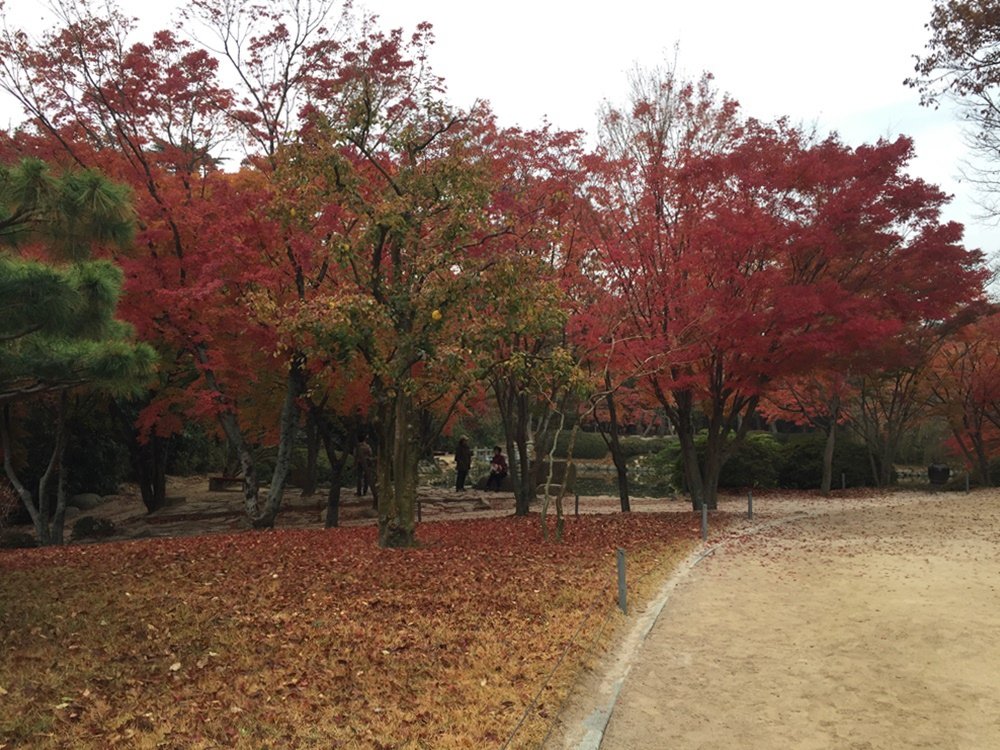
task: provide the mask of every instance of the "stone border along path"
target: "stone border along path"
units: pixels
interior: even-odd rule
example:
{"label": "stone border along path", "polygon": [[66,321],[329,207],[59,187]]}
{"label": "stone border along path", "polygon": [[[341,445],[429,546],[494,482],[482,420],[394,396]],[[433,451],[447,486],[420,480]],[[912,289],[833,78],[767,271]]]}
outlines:
{"label": "stone border along path", "polygon": [[[559,731],[545,747],[613,750],[653,748],[889,748],[920,747],[974,749],[1000,747],[1000,640],[994,637],[1000,616],[1000,491],[982,490],[969,494],[900,493],[883,497],[775,502],[767,521],[735,530],[686,559],[636,620],[600,674],[586,678],[566,702]],[[762,498],[757,507],[760,521],[769,502]]]}

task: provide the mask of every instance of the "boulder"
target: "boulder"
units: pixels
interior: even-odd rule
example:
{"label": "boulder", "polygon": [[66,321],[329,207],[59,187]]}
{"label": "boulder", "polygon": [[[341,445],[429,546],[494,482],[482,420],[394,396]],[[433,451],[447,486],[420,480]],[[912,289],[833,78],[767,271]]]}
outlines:
{"label": "boulder", "polygon": [[82,493],[71,496],[67,503],[69,506],[77,508],[84,511],[92,510],[103,504],[104,500],[100,495],[93,493]]}

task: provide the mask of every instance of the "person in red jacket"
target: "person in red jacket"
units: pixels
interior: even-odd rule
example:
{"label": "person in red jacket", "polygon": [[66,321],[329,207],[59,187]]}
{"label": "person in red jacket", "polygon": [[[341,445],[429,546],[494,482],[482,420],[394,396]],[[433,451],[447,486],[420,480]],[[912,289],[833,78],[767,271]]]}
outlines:
{"label": "person in red jacket", "polygon": [[507,461],[500,446],[494,446],[494,454],[491,459],[490,472],[486,485],[486,490],[492,490],[499,491],[503,481],[506,477],[508,473]]}

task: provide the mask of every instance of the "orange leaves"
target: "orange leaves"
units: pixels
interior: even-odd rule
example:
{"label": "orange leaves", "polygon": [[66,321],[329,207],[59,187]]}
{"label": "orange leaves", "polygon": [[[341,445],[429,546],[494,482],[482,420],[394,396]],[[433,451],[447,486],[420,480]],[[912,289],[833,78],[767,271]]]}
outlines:
{"label": "orange leaves", "polygon": [[[696,537],[685,514],[571,518],[563,546],[541,541],[536,517],[430,524],[421,527],[422,548],[407,550],[378,550],[372,528],[270,532],[0,553],[0,667],[8,710],[0,720],[0,735],[36,747],[101,747],[162,742],[178,746],[285,747],[482,747],[506,740],[562,655],[577,639],[593,638],[614,606],[614,548],[625,545],[630,551],[630,575],[637,579],[656,564],[650,552],[672,549]],[[544,718],[536,711],[513,747],[541,739],[573,670],[544,692]]]}

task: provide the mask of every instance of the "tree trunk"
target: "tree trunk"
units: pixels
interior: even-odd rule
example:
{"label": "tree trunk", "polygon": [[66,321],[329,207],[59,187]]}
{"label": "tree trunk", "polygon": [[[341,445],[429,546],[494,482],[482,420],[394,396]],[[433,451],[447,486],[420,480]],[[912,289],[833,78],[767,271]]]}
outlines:
{"label": "tree trunk", "polygon": [[[259,515],[258,489],[255,459],[244,438],[235,411],[230,409],[221,411],[217,418],[220,426],[229,444],[236,452],[243,475],[243,488],[245,511],[252,523]],[[209,388],[224,402],[229,402],[225,397],[213,370],[208,367],[208,355],[204,346],[196,346],[195,356],[202,368],[202,373]]]}
{"label": "tree trunk", "polygon": [[980,432],[973,441],[976,461],[974,463],[981,487],[990,487],[991,483],[990,472],[989,468],[990,464],[990,459]]}
{"label": "tree trunk", "polygon": [[526,516],[530,511],[530,504],[535,498],[535,486],[528,446],[528,407],[526,394],[520,393],[516,383],[509,379],[500,379],[493,384],[498,407],[504,427],[505,437],[504,441],[507,452],[509,471],[515,497],[515,516]]}
{"label": "tree trunk", "polygon": [[687,483],[687,489],[691,498],[693,510],[700,511],[705,497],[705,490],[695,444],[695,435],[693,421],[693,410],[690,393],[680,393],[675,396],[677,405],[676,409],[668,410],[679,440],[684,477]]}
{"label": "tree trunk", "polygon": [[342,486],[341,487],[344,462],[342,461],[338,464],[332,465],[331,476],[331,483],[328,493],[325,520],[324,524],[325,528],[339,527],[339,517]]}
{"label": "tree trunk", "polygon": [[302,497],[312,497],[316,492],[318,480],[318,458],[321,441],[314,415],[310,412],[307,417],[305,433],[306,437],[306,463],[304,480],[301,490]]}
{"label": "tree trunk", "polygon": [[821,491],[824,496],[829,495],[831,491],[832,485],[833,461],[834,457],[837,425],[836,417],[832,416],[828,428],[824,451],[823,460],[821,486]]}
{"label": "tree trunk", "polygon": [[606,372],[605,377],[606,394],[605,399],[609,415],[609,427],[606,440],[617,472],[617,481],[620,503],[621,512],[630,512],[630,503],[627,466],[627,460],[623,452],[621,444],[617,408],[611,383],[610,374]]}
{"label": "tree trunk", "polygon": [[[355,435],[358,429],[356,425],[351,426],[340,423],[341,430],[336,430],[333,422],[329,419],[320,406],[310,403],[310,418],[323,447],[331,468],[330,485],[327,497],[324,525],[328,528],[339,526],[339,513],[344,469],[351,453],[348,449],[349,440],[348,435]],[[373,483],[372,489],[373,495],[378,497]],[[339,453],[337,440],[338,434],[340,436]]]}
{"label": "tree trunk", "polygon": [[[346,464],[348,453],[346,448],[338,455],[332,440],[324,438],[324,447],[331,467],[330,484],[327,500],[325,523],[325,528],[339,527],[339,517],[343,475],[343,471]],[[378,495],[372,486],[373,495]]]}
{"label": "tree trunk", "polygon": [[718,501],[718,489],[722,466],[724,462],[724,444],[728,437],[724,432],[710,429],[706,442],[704,464],[701,468],[702,473],[703,503],[707,504],[709,510],[716,510]]}
{"label": "tree trunk", "polygon": [[[63,543],[63,524],[66,506],[65,475],[63,464],[66,442],[66,414],[68,406],[68,393],[63,389],[59,397],[55,442],[46,470],[38,481],[37,501],[20,480],[13,464],[10,434],[10,406],[5,404],[0,419],[0,445],[3,449],[5,473],[32,520],[40,546],[57,545]],[[53,512],[50,500],[50,484],[53,478],[57,477],[56,507]]]}
{"label": "tree trunk", "polygon": [[293,446],[298,425],[299,411],[297,403],[298,397],[304,392],[303,359],[300,355],[295,355],[292,359],[286,381],[286,392],[280,419],[278,452],[263,514],[251,520],[254,528],[272,528],[280,508],[286,483],[290,469]]}
{"label": "tree trunk", "polygon": [[379,546],[383,548],[401,548],[415,546],[415,516],[417,473],[417,426],[411,397],[400,387],[391,398],[384,399],[379,406],[379,450],[376,459],[376,486],[378,494],[378,534]]}
{"label": "tree trunk", "polygon": [[166,464],[170,445],[166,439],[152,434],[145,443],[140,442],[138,432],[135,427],[136,409],[131,405],[127,406],[112,398],[109,404],[110,412],[118,427],[129,454],[130,462],[139,487],[143,503],[149,513],[164,507],[166,498]]}

